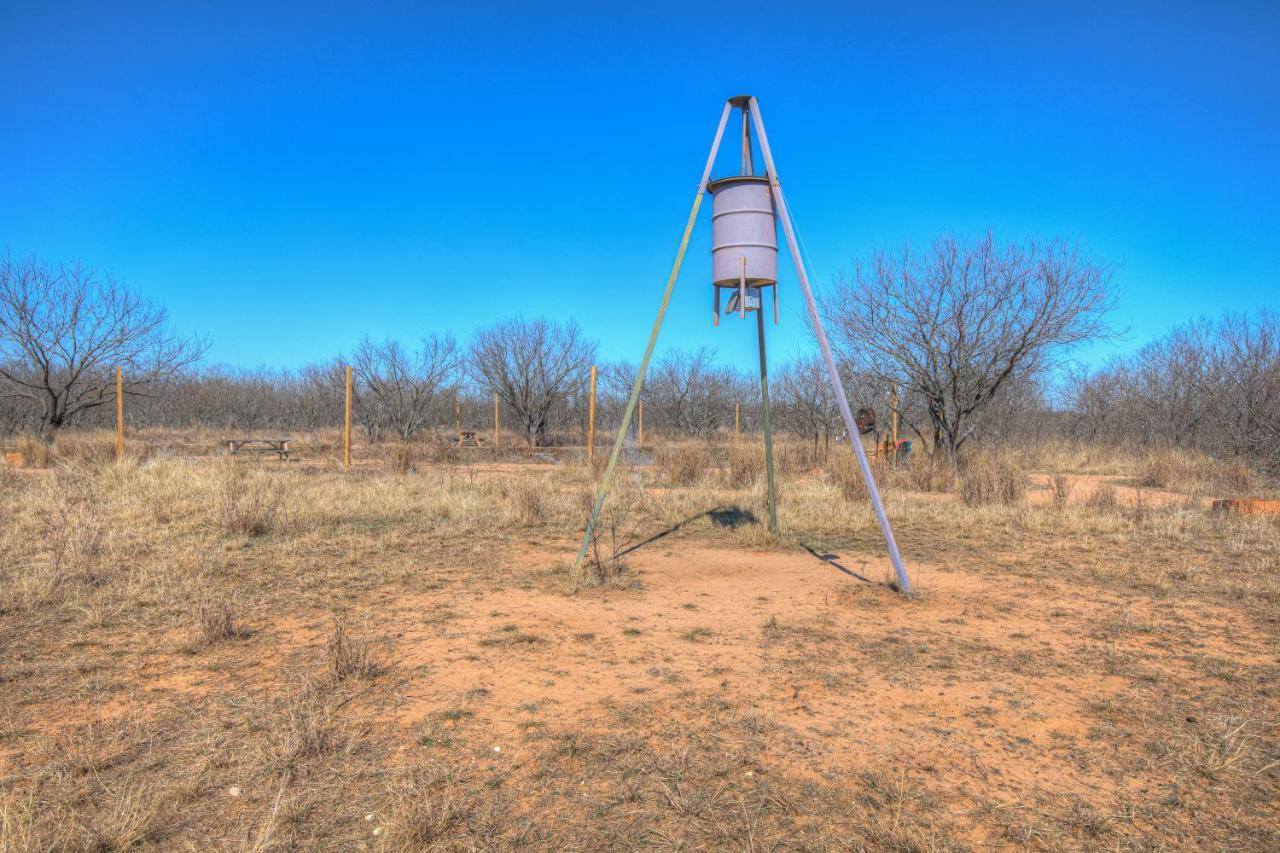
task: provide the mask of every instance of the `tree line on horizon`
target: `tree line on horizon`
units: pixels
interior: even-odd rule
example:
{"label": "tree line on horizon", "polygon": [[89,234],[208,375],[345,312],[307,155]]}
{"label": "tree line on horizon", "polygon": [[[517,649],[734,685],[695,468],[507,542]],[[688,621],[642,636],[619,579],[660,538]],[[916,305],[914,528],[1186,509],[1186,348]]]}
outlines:
{"label": "tree line on horizon", "polygon": [[[891,387],[900,389],[901,433],[954,458],[969,444],[1057,435],[1101,442],[1176,446],[1248,458],[1280,470],[1280,316],[1273,310],[1189,320],[1158,339],[1091,370],[1072,370],[1068,358],[1078,344],[1119,339],[1106,320],[1114,302],[1110,268],[1064,240],[997,243],[990,234],[969,242],[943,235],[926,248],[876,252],[833,281],[823,298],[824,318],[852,407],[873,407],[886,422]],[[319,429],[341,425],[345,366],[353,367],[356,421],[367,441],[409,440],[453,427],[456,410],[470,429],[488,428],[497,396],[504,430],[521,435],[531,447],[581,441],[587,419],[588,373],[599,349],[575,322],[516,317],[496,321],[463,341],[433,332],[412,343],[364,337],[351,352],[296,370],[244,370],[202,363],[208,344],[170,329],[165,311],[119,282],[81,265],[57,265],[0,255],[0,431],[53,438],[61,428],[107,426],[114,418],[115,366],[123,367],[129,426],[239,430]],[[746,432],[759,428],[759,380],[703,348],[660,351],[644,381],[645,427],[665,434],[704,437],[732,429],[737,406]],[[841,438],[845,430],[817,353],[794,358],[772,371],[769,397],[778,428],[812,440]],[[617,427],[638,366],[626,361],[599,364],[596,435]]]}

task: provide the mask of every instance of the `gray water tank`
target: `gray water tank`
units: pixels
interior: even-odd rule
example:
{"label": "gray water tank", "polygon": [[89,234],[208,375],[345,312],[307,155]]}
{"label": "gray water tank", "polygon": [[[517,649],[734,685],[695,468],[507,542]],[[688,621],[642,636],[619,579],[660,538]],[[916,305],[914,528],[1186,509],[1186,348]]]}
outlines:
{"label": "gray water tank", "polygon": [[734,176],[715,180],[706,187],[713,197],[712,223],[713,281],[716,286],[738,287],[742,268],[740,259],[746,257],[746,283],[752,286],[777,284],[777,248],[776,223],[769,180],[763,176]]}

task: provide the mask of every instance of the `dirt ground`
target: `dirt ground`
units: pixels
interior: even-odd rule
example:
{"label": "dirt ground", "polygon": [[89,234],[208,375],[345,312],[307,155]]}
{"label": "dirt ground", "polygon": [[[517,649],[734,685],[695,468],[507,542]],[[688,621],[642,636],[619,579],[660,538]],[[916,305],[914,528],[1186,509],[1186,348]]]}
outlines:
{"label": "dirt ground", "polygon": [[[971,506],[949,494],[890,487],[887,498],[918,596],[899,596],[867,507],[845,499],[819,474],[783,480],[783,540],[771,543],[759,530],[759,483],[738,491],[713,481],[674,487],[641,470],[616,557],[623,571],[605,587],[579,584],[566,569],[592,485],[588,473],[552,465],[421,466],[408,476],[369,471],[354,479],[323,468],[253,465],[229,472],[208,461],[176,460],[119,471],[10,476],[0,637],[0,850],[47,849],[876,849],[1275,849],[1280,843],[1280,565],[1277,523],[1212,515],[1205,495],[1136,487],[1126,475],[1068,474],[1071,498],[1054,503],[1049,472],[1028,475],[1025,497],[1009,506]],[[258,531],[237,521],[247,498],[280,494],[279,513]],[[20,579],[57,558],[63,574],[39,587]]]}

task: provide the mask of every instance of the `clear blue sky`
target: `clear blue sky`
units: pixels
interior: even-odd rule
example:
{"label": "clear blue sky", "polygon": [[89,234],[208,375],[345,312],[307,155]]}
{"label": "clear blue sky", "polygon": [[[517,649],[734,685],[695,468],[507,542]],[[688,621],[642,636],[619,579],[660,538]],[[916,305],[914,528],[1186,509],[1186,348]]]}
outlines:
{"label": "clear blue sky", "polygon": [[[1194,314],[1280,302],[1280,3],[991,4],[979,11],[953,4],[691,3],[234,4],[24,3],[2,0],[0,27],[0,248],[102,267],[168,306],[177,327],[210,336],[212,362],[291,367],[347,349],[363,333],[409,339],[431,330],[458,334],[513,312],[573,317],[601,343],[605,359],[639,357],[723,99],[739,92],[756,93],[819,283],[875,246],[926,242],[937,233],[1075,237],[1118,267],[1122,301],[1115,318],[1136,345]],[[709,325],[709,222],[703,213],[664,335],[665,344],[715,346],[726,358],[753,359],[749,325]],[[786,354],[806,344],[789,277],[773,350]]]}

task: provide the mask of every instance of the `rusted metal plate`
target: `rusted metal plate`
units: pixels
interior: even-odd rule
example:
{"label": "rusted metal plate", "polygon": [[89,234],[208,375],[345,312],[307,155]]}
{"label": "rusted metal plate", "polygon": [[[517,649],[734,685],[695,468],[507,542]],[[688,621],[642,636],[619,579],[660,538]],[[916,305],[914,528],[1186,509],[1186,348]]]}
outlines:
{"label": "rusted metal plate", "polygon": [[1280,516],[1280,500],[1270,499],[1226,499],[1213,501],[1213,510],[1220,512],[1227,512],[1246,515]]}

